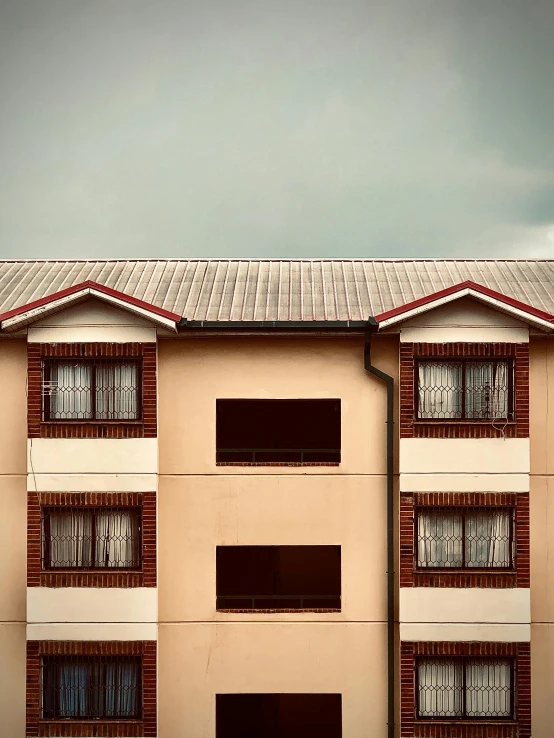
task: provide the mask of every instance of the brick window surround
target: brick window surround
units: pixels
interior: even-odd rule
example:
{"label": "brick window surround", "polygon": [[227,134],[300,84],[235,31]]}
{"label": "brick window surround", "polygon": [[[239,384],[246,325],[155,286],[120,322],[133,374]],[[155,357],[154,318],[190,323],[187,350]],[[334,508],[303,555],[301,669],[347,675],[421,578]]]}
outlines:
{"label": "brick window surround", "polygon": [[[157,734],[156,713],[156,661],[157,641],[27,641],[26,710],[26,736],[30,738],[47,736],[66,737],[136,737],[154,738]],[[140,720],[87,720],[78,718],[58,720],[42,719],[40,710],[41,700],[41,658],[50,655],[125,656],[142,656],[142,716]]]}
{"label": "brick window surround", "polygon": [[[400,438],[495,438],[499,437],[516,438],[529,438],[529,345],[525,343],[449,343],[445,344],[419,343],[400,343]],[[513,421],[493,423],[489,420],[424,419],[419,421],[416,417],[416,406],[417,378],[415,368],[417,359],[427,359],[432,360],[464,358],[486,359],[488,358],[505,359],[514,361],[514,405],[515,417]]]}
{"label": "brick window surround", "polygon": [[[157,436],[156,381],[156,343],[150,343],[28,343],[28,438],[150,438]],[[112,360],[132,358],[141,360],[141,371],[142,383],[140,395],[142,399],[141,419],[136,421],[123,420],[119,421],[90,421],[44,420],[42,398],[43,365],[44,359],[72,359],[108,358]]]}
{"label": "brick window surround", "polygon": [[[530,539],[529,516],[529,493],[457,493],[415,493],[401,492],[400,497],[400,587],[452,587],[511,588],[515,587],[528,588],[530,584]],[[513,570],[507,571],[455,569],[447,571],[434,571],[430,568],[418,570],[416,554],[416,510],[447,507],[458,508],[466,507],[490,509],[495,507],[514,508],[514,562]]]}
{"label": "brick window surround", "polygon": [[[27,551],[27,587],[114,587],[123,588],[156,587],[156,492],[137,493],[49,492],[28,492]],[[41,507],[73,507],[139,507],[142,511],[142,544],[141,569],[129,571],[97,570],[81,571],[69,568],[65,570],[43,570],[41,565],[42,531],[42,518]]]}
{"label": "brick window surround", "polygon": [[[531,685],[530,644],[525,642],[515,643],[471,642],[402,642],[400,675],[401,683],[401,738],[493,738],[531,738]],[[416,711],[417,704],[416,693],[416,659],[420,656],[510,657],[514,659],[514,696],[515,716],[514,720],[449,720],[448,718],[434,719],[417,718]]]}

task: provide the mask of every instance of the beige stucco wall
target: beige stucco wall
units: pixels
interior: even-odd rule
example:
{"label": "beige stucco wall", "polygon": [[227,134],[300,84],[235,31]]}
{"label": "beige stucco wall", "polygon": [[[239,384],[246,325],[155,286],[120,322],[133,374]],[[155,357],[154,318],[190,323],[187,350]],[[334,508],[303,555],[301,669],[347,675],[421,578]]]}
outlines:
{"label": "beige stucco wall", "polygon": [[[385,385],[363,369],[363,339],[279,338],[196,339],[159,342],[159,484],[158,488],[159,614],[159,736],[207,738],[215,737],[215,694],[223,692],[340,692],[343,698],[343,738],[386,736],[386,506]],[[342,462],[339,467],[216,467],[215,462],[215,405],[218,398],[340,398],[342,414]],[[342,612],[338,614],[217,614],[215,608],[215,554],[217,545],[308,545],[341,545]],[[397,337],[376,339],[372,359],[381,370],[398,376]]]}
{"label": "beige stucco wall", "polygon": [[554,376],[554,341],[550,339],[532,339],[530,343],[530,427],[531,449],[530,533],[531,537],[531,641],[533,738],[551,738],[554,721],[554,703],[552,696],[554,681],[554,475],[554,392],[549,386]]}
{"label": "beige stucco wall", "polygon": [[532,699],[532,738],[552,738],[554,722],[554,702],[553,698],[554,678],[554,624],[537,623],[532,625],[531,636]]}
{"label": "beige stucco wall", "polygon": [[554,474],[554,456],[552,452],[554,440],[554,390],[548,386],[554,379],[554,341],[550,339],[543,339],[533,338],[530,342],[530,428],[531,450],[531,475]]}
{"label": "beige stucco wall", "polygon": [[26,429],[27,408],[26,404],[27,352],[25,340],[0,340],[0,385],[3,389],[2,398],[2,422],[0,426],[0,735],[12,738],[25,738],[25,660],[26,538]]}
{"label": "beige stucco wall", "polygon": [[[348,338],[238,338],[234,337],[159,342],[159,426],[160,474],[239,474],[274,475],[276,470],[270,467],[217,467],[215,463],[215,416],[216,400],[222,398],[340,398],[342,413],[342,461],[339,467],[313,467],[287,468],[287,474],[309,475],[328,474],[385,474],[385,421],[386,394],[383,383],[366,373],[363,367],[363,340]],[[395,338],[379,341],[374,352],[374,362],[385,371],[399,373]]]}
{"label": "beige stucco wall", "polygon": [[26,474],[27,404],[26,394],[27,372],[27,349],[25,340],[1,340],[0,345],[0,385],[3,389],[2,396],[2,421],[0,425],[0,475],[17,474]]}
{"label": "beige stucco wall", "polygon": [[[554,623],[554,477],[534,476],[531,480],[531,505],[530,518],[531,540],[531,606],[532,622],[547,623]],[[554,685],[554,671],[552,677]]]}
{"label": "beige stucco wall", "polygon": [[159,616],[161,621],[191,621],[221,619],[252,619],[252,615],[244,616],[215,614],[215,557],[217,545],[341,545],[342,585],[343,609],[340,615],[286,615],[282,619],[384,620],[386,616],[386,489],[384,477],[288,476],[213,476],[203,477],[161,477],[158,490]]}
{"label": "beige stucco wall", "polygon": [[164,738],[215,738],[215,694],[243,692],[321,692],[342,693],[343,725],[343,738],[386,738],[386,626],[382,624],[358,624],[339,625],[330,623],[292,624],[227,623],[223,624],[164,624],[159,627],[159,737]]}
{"label": "beige stucco wall", "polygon": [[25,738],[25,707],[26,697],[25,674],[25,662],[26,640],[24,623],[0,623],[0,734],[4,738]]}
{"label": "beige stucco wall", "polygon": [[24,476],[14,476],[0,475],[0,622],[13,621],[25,622],[26,602],[26,519],[27,514],[26,497],[26,485]]}
{"label": "beige stucco wall", "polygon": [[26,420],[27,414],[26,399],[27,353],[25,340],[5,340],[0,342],[0,384],[3,388],[2,401],[2,421],[0,428],[0,623],[19,621],[25,623],[26,569]]}

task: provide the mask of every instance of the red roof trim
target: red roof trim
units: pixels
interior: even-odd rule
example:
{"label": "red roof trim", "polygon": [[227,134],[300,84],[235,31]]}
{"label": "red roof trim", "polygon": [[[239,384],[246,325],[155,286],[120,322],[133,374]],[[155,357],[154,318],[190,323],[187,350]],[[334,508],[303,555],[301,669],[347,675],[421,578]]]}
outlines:
{"label": "red roof trim", "polygon": [[471,281],[466,281],[418,299],[399,307],[385,312],[375,316],[376,322],[381,322],[403,314],[422,306],[426,305],[464,290],[468,289],[499,301],[509,306],[546,321],[554,321],[554,316],[508,296]]}
{"label": "red roof trim", "polygon": [[172,321],[178,322],[181,318],[181,316],[126,294],[90,280],[89,280],[73,286],[13,309],[0,315],[0,322],[35,309],[80,292],[86,289],[90,289],[114,298],[152,313]]}

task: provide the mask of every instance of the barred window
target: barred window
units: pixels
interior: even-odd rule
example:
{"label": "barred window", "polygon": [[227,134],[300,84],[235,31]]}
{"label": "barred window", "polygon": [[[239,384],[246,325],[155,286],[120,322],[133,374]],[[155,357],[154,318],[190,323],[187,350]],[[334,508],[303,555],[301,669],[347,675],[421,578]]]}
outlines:
{"label": "barred window", "polygon": [[140,407],[139,388],[140,368],[138,362],[129,361],[83,360],[73,361],[47,361],[44,365],[43,395],[45,420],[55,421],[60,420],[69,421],[97,420],[108,421],[136,420],[140,418]]}
{"label": "barred window", "polygon": [[416,398],[418,419],[427,419],[510,420],[514,418],[513,405],[513,364],[507,360],[483,361],[468,359],[456,361],[420,361],[417,365],[417,387]]}
{"label": "barred window", "polygon": [[70,718],[89,719],[99,718],[106,719],[138,719],[141,715],[142,700],[141,671],[141,657],[55,656],[44,656],[42,662],[42,718],[47,719]]}
{"label": "barred window", "polygon": [[139,568],[141,564],[141,508],[90,508],[68,507],[64,508],[43,508],[43,542],[42,549],[43,569],[69,568],[90,569],[122,569]]}
{"label": "barred window", "polygon": [[430,509],[420,508],[416,514],[416,545],[417,567],[422,568],[479,568],[502,569],[511,568],[513,564],[513,510],[501,508],[497,509],[464,508]]}
{"label": "barred window", "polygon": [[418,717],[423,718],[459,718],[472,719],[495,718],[511,718],[513,714],[513,663],[511,659],[465,658],[428,658],[420,659],[417,664],[418,702]]}

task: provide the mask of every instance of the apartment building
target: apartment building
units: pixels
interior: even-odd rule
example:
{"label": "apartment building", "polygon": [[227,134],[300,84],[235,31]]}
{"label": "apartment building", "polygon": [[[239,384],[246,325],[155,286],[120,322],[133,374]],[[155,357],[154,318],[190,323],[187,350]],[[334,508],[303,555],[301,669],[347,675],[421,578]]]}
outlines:
{"label": "apartment building", "polygon": [[0,735],[4,738],[111,736],[160,738],[552,738],[554,713],[554,455],[550,449],[554,428],[554,261],[362,260],[109,260],[0,262],[0,375],[3,391],[0,457]]}

